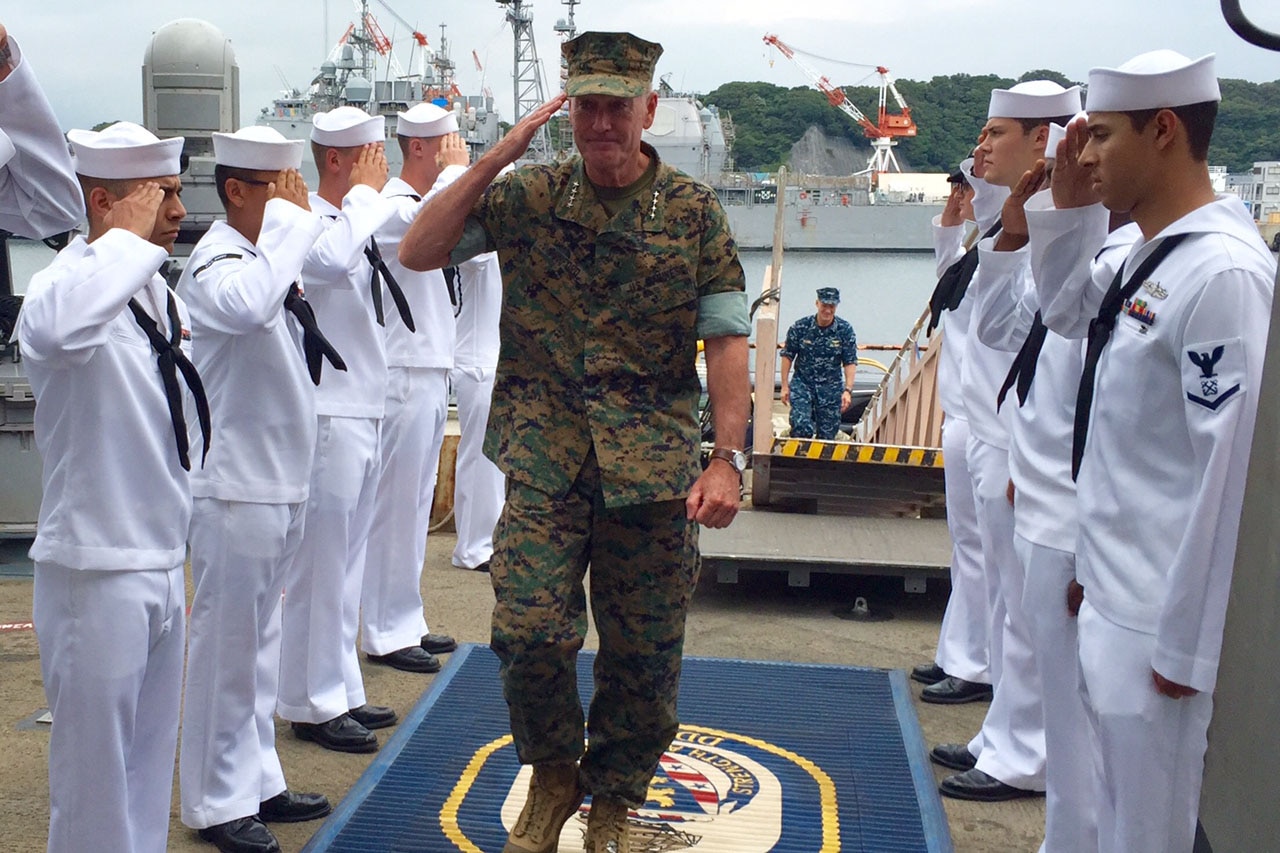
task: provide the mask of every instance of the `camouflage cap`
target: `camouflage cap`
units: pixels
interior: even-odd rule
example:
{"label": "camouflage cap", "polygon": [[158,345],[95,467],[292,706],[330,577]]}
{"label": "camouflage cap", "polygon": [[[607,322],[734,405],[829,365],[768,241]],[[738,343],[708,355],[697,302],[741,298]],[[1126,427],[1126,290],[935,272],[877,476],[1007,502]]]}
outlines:
{"label": "camouflage cap", "polygon": [[644,95],[651,89],[655,64],[663,50],[660,44],[647,41],[625,32],[593,32],[583,33],[562,45],[562,52],[567,64],[566,94],[572,97],[587,95],[603,95],[628,98]]}
{"label": "camouflage cap", "polygon": [[832,287],[817,288],[817,297],[818,301],[824,304],[838,304],[840,301],[839,289]]}

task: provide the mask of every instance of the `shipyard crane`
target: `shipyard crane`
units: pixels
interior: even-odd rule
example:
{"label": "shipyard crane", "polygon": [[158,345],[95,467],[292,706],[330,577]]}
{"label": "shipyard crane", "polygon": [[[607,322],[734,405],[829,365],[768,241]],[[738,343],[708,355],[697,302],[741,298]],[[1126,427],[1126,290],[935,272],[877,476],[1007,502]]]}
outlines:
{"label": "shipyard crane", "polygon": [[[882,66],[862,66],[874,67],[880,79],[877,120],[873,122],[850,101],[842,88],[836,86],[796,54],[804,53],[786,44],[775,35],[766,33],[762,41],[776,48],[787,58],[796,64],[809,79],[811,84],[825,95],[831,104],[848,115],[862,127],[865,136],[870,139],[873,151],[866,169],[857,174],[871,173],[874,187],[878,173],[901,170],[892,151],[898,137],[914,137],[917,133],[917,126],[911,116],[911,111],[900,94],[887,69]],[[892,93],[900,113],[890,114],[887,110],[887,93]]]}
{"label": "shipyard crane", "polygon": [[[506,9],[506,21],[511,24],[514,37],[513,83],[515,91],[515,110],[513,121],[518,122],[547,100],[541,66],[538,58],[534,39],[532,5],[528,0],[494,0]],[[550,158],[550,141],[545,125],[537,130],[527,150],[526,157],[535,161],[544,161]]]}

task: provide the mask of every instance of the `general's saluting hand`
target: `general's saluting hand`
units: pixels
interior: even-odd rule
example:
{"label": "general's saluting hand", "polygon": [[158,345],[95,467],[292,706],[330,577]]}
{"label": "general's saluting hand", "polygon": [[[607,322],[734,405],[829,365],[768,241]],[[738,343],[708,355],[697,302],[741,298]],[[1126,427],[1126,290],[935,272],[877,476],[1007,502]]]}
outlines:
{"label": "general's saluting hand", "polygon": [[268,198],[279,198],[292,203],[306,210],[310,210],[309,199],[309,192],[301,172],[295,169],[287,169],[280,172],[276,180],[268,186]]}
{"label": "general's saluting hand", "polygon": [[551,117],[569,100],[567,95],[560,93],[549,101],[540,106],[511,128],[507,133],[491,150],[492,156],[505,164],[513,163],[524,154],[538,129],[548,122]]}
{"label": "general's saluting hand", "polygon": [[146,181],[139,184],[126,196],[113,202],[111,207],[103,217],[103,223],[106,229],[121,228],[149,241],[156,226],[157,214],[165,196],[164,190],[155,181]]}

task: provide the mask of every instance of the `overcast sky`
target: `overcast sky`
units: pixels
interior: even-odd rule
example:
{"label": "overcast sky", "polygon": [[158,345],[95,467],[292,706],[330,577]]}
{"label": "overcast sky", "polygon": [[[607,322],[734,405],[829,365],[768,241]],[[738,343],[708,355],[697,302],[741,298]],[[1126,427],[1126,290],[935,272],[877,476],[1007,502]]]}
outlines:
{"label": "overcast sky", "polygon": [[[1115,65],[1145,50],[1166,46],[1193,57],[1215,51],[1219,76],[1261,81],[1280,80],[1280,56],[1242,43],[1224,24],[1216,0],[899,0],[585,0],[576,8],[577,29],[629,30],[666,47],[657,69],[678,89],[704,92],[731,80],[765,81],[788,87],[806,83],[800,70],[760,40],[769,31],[798,49],[834,61],[887,66],[896,78],[921,79],[955,73],[1016,75],[1033,68],[1052,68],[1081,81],[1093,65]],[[240,68],[242,121],[250,124],[287,83],[304,88],[356,12],[354,0],[166,0],[97,0],[81,3],[26,1],[0,6],[0,20],[19,40],[45,88],[64,127],[87,127],[109,118],[141,121],[141,67],[152,33],[169,21],[189,16],[210,21],[230,39]],[[512,116],[513,38],[502,6],[492,0],[386,0],[395,16],[379,0],[373,0],[373,13],[396,43],[401,64],[409,65],[409,31],[396,16],[424,31],[435,47],[444,22],[463,91],[471,94],[488,85],[505,120]],[[558,75],[559,40],[552,27],[568,10],[557,0],[531,2],[538,53],[554,88]],[[862,83],[869,70],[822,59],[807,60],[838,84]],[[1243,8],[1260,25],[1280,33],[1280,4],[1272,0],[1243,0]],[[476,71],[472,50],[479,56],[485,72]]]}

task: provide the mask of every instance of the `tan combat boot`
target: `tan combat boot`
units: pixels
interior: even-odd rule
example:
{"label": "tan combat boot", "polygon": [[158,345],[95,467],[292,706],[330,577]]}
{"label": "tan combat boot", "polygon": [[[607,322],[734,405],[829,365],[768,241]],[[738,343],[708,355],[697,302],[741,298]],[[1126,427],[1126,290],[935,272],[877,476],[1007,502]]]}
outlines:
{"label": "tan combat boot", "polygon": [[628,818],[629,806],[621,800],[609,798],[594,798],[588,816],[588,822],[585,840],[585,853],[630,853],[631,849],[628,838]]}
{"label": "tan combat boot", "polygon": [[564,825],[576,812],[584,797],[584,792],[578,783],[578,769],[576,764],[560,763],[535,765],[525,805],[503,849],[503,853],[556,853],[560,834]]}

